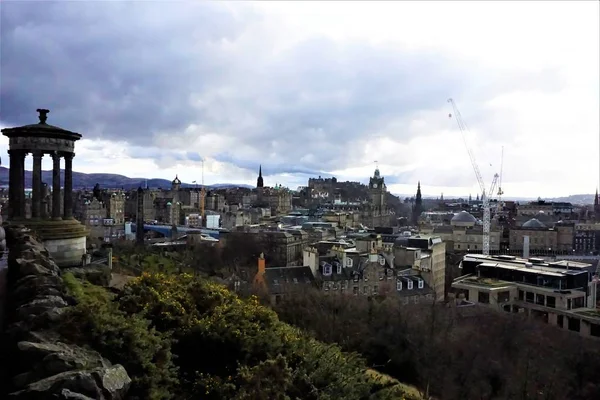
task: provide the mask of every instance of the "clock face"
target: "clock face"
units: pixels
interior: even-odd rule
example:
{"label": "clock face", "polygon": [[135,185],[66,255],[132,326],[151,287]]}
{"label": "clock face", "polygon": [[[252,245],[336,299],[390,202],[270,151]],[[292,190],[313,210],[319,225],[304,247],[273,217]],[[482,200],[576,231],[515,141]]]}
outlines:
{"label": "clock face", "polygon": [[377,184],[375,182],[373,185],[373,188],[377,188]]}

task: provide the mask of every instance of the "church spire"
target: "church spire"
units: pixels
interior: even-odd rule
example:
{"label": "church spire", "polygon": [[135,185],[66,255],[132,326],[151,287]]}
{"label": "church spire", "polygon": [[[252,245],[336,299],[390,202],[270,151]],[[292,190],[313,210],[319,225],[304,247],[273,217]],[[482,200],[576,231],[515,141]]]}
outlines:
{"label": "church spire", "polygon": [[262,188],[264,185],[262,174],[262,165],[259,165],[259,175],[257,179],[257,188]]}
{"label": "church spire", "polygon": [[594,206],[597,207],[599,206],[600,199],[599,198],[598,189],[596,189],[596,191],[594,199]]}

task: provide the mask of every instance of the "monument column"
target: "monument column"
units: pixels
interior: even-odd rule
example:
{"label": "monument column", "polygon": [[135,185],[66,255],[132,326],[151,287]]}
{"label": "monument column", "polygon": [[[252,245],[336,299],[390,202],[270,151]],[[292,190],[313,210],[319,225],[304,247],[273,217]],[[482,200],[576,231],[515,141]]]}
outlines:
{"label": "monument column", "polygon": [[11,219],[18,217],[19,212],[18,205],[19,200],[18,195],[18,167],[17,150],[9,150],[9,164],[10,162],[9,171],[9,196],[10,218]]}
{"label": "monument column", "polygon": [[33,151],[33,163],[32,186],[32,218],[41,218],[41,200],[43,194],[42,185],[42,162],[43,152],[39,151]]}
{"label": "monument column", "polygon": [[25,184],[25,157],[27,153],[25,150],[21,150],[16,153],[17,159],[17,172],[16,181],[18,189],[17,198],[17,205],[19,217],[25,219],[26,217],[26,207]]}
{"label": "monument column", "polygon": [[60,165],[60,154],[57,152],[52,153],[53,165],[53,181],[52,204],[52,219],[56,220],[60,220],[61,218],[60,208],[61,204]]}
{"label": "monument column", "polygon": [[72,194],[73,188],[72,161],[75,154],[73,153],[66,153],[63,155],[65,160],[64,179],[64,202],[63,219],[72,219],[73,207]]}

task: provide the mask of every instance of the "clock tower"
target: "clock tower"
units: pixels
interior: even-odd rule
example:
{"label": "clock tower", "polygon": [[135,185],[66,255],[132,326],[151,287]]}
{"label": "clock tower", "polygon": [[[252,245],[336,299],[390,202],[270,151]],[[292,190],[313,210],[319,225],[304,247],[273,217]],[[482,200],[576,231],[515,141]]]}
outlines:
{"label": "clock tower", "polygon": [[376,168],[373,177],[370,178],[369,183],[369,188],[371,204],[373,207],[382,211],[386,208],[386,201],[385,197],[386,193],[386,186],[384,180],[384,178],[380,176],[380,172],[378,168]]}

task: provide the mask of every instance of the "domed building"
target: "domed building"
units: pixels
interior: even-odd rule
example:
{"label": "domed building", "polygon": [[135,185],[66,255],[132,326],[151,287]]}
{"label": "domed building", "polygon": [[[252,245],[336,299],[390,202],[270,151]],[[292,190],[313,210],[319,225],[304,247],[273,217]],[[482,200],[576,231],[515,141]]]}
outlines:
{"label": "domed building", "polygon": [[536,218],[532,218],[525,222],[522,226],[523,229],[545,229],[548,227],[543,223]]}
{"label": "domed building", "polygon": [[[480,220],[470,213],[464,210],[455,214],[451,219],[449,225],[433,226],[430,233],[440,236],[443,241],[447,242],[447,249],[452,249],[456,251],[470,251],[479,252],[483,250],[483,226]],[[498,225],[492,221],[490,228],[490,251],[495,252],[500,250],[501,231]],[[425,234],[428,230],[421,229]]]}
{"label": "domed building", "polygon": [[525,236],[529,237],[529,250],[536,252],[552,252],[559,249],[558,242],[558,236],[557,231],[553,227],[549,227],[538,219],[536,218],[531,218],[517,228],[511,229],[509,233],[509,249],[519,251],[523,250],[524,240]]}
{"label": "domed building", "polygon": [[452,227],[464,227],[471,228],[477,224],[477,219],[473,215],[468,212],[463,210],[458,213],[452,218],[450,222]]}

